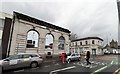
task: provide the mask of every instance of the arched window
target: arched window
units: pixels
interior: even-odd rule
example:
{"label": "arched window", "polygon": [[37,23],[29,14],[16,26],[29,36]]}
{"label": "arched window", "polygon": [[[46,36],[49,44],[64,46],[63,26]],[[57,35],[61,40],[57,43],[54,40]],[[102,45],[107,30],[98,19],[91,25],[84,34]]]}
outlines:
{"label": "arched window", "polygon": [[46,35],[46,39],[45,48],[48,49],[53,49],[53,42],[54,38],[53,40],[53,35],[49,33]]}
{"label": "arched window", "polygon": [[62,35],[59,39],[59,43],[58,48],[60,50],[64,50],[65,39]]}
{"label": "arched window", "polygon": [[27,35],[27,46],[25,47],[30,48],[34,48],[38,47],[39,35],[37,31],[31,30],[30,30]]}

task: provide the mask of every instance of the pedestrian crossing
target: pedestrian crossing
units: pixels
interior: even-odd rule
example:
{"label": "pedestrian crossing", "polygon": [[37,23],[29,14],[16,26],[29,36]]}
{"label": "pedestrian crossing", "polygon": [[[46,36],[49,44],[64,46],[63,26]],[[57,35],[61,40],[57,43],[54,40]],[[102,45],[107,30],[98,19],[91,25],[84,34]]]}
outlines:
{"label": "pedestrian crossing", "polygon": [[86,62],[82,62],[72,63],[75,65],[81,66],[87,68],[95,68],[95,67],[107,65],[107,63],[100,62],[98,61],[91,61],[91,64],[89,65],[88,66]]}
{"label": "pedestrian crossing", "polygon": [[[81,62],[77,62],[65,63],[69,65],[70,64],[77,66],[81,66],[87,68],[95,68],[99,66],[104,66],[108,64],[108,63],[96,61],[90,61],[91,63],[91,65],[87,65],[86,61],[79,61]],[[58,62],[55,63],[52,64],[54,65],[49,65],[43,67],[57,66],[60,66],[62,64]]]}

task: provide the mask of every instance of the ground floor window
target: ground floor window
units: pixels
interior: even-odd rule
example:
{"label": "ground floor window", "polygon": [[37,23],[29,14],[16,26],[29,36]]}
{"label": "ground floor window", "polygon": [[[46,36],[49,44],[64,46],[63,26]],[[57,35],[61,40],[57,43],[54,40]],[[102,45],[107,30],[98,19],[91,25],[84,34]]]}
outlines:
{"label": "ground floor window", "polygon": [[53,49],[53,43],[54,39],[52,34],[48,33],[46,36],[45,47],[45,49]]}
{"label": "ground floor window", "polygon": [[59,39],[59,43],[58,48],[60,50],[64,50],[65,39],[62,35]]}
{"label": "ground floor window", "polygon": [[25,47],[29,48],[33,48],[38,47],[39,36],[38,32],[34,30],[30,30],[27,35],[27,46]]}

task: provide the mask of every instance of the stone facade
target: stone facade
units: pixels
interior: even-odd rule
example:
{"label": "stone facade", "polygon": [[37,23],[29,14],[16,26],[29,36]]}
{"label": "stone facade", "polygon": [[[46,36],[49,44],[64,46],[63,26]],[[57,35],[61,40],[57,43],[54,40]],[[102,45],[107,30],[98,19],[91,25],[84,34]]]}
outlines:
{"label": "stone facade", "polygon": [[[11,42],[10,55],[21,53],[39,53],[40,55],[44,55],[43,56],[48,54],[49,51],[51,54],[52,55],[58,55],[62,53],[68,53],[69,51],[69,42],[70,44],[69,35],[70,31],[66,29],[52,25],[46,22],[39,20],[23,14],[15,12],[14,14],[13,27],[12,40]],[[38,47],[28,48],[26,47],[27,43],[27,38],[28,32],[31,30],[36,31],[38,34]],[[47,34],[51,34],[53,37],[53,48],[51,49],[47,49],[45,48],[45,44],[46,36]],[[59,50],[58,47],[59,43],[59,39],[61,36],[64,37],[65,41],[64,42],[64,48],[63,50]]]}
{"label": "stone facade", "polygon": [[92,53],[90,54],[97,55],[102,55],[103,53],[102,49],[103,41],[101,38],[97,37],[85,37],[87,38],[76,39],[78,40],[73,40],[70,45],[70,51],[73,53],[77,53],[84,54],[87,52],[85,51],[89,51]]}

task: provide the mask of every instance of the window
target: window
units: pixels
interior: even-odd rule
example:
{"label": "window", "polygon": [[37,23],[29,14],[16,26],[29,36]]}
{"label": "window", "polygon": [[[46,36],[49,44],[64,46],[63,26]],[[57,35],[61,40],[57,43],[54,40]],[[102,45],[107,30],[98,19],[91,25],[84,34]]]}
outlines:
{"label": "window", "polygon": [[70,46],[73,46],[71,44],[70,42]]}
{"label": "window", "polygon": [[22,58],[22,55],[14,55],[10,57],[9,56],[9,60],[18,59]]}
{"label": "window", "polygon": [[72,56],[75,56],[75,54],[72,54]]}
{"label": "window", "polygon": [[64,50],[65,39],[62,35],[59,39],[59,43],[58,48],[60,50]]}
{"label": "window", "polygon": [[25,54],[24,53],[23,58],[27,58],[31,57],[30,54]]}
{"label": "window", "polygon": [[32,30],[28,32],[27,39],[27,46],[25,47],[29,48],[33,48],[38,47],[38,43],[39,37],[38,32],[37,32],[33,30]]}
{"label": "window", "polygon": [[74,46],[74,43],[71,44]]}
{"label": "window", "polygon": [[53,35],[49,33],[46,35],[46,39],[45,48],[48,49],[52,49],[53,47]]}
{"label": "window", "polygon": [[82,45],[82,42],[80,42],[80,45]]}
{"label": "window", "polygon": [[95,44],[94,41],[95,40],[92,40],[92,44]]}
{"label": "window", "polygon": [[33,57],[37,57],[39,56],[35,54],[33,54],[29,56]]}
{"label": "window", "polygon": [[77,43],[76,41],[76,45],[77,47]]}
{"label": "window", "polygon": [[85,40],[86,46],[88,44],[87,40],[86,42]]}

